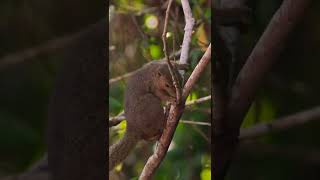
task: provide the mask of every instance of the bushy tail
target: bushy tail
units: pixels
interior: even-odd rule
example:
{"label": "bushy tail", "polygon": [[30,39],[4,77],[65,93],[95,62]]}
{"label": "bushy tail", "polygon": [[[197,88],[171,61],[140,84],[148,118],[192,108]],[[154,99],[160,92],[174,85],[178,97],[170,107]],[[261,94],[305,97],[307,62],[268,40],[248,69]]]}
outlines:
{"label": "bushy tail", "polygon": [[139,139],[134,133],[129,133],[131,132],[127,130],[124,135],[122,139],[121,139],[110,147],[109,150],[109,171],[113,169],[116,165],[124,160],[128,155],[133,148],[134,150],[134,148],[137,143]]}

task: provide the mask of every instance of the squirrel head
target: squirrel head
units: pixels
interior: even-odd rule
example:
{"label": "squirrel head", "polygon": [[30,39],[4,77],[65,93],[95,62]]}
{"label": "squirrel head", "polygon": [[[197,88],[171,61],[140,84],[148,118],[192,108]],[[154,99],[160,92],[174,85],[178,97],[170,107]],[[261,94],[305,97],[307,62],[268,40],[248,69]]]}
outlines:
{"label": "squirrel head", "polygon": [[[172,77],[171,75],[167,64],[160,64],[157,69],[154,73],[154,84],[155,88],[154,88],[156,92],[154,93],[162,100],[167,101],[171,101],[175,100],[176,96],[176,90],[173,84]],[[160,97],[167,97],[167,99],[163,99]]]}

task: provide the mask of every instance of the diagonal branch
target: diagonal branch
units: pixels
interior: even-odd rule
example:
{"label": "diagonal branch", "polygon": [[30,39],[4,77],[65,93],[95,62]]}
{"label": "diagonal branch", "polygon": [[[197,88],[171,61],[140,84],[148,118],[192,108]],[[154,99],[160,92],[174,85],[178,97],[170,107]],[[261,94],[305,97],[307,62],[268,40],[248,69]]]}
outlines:
{"label": "diagonal branch", "polygon": [[238,143],[238,138],[240,126],[247,111],[254,98],[256,91],[262,82],[261,80],[270,69],[272,65],[277,59],[278,54],[282,49],[284,43],[293,27],[298,23],[304,12],[310,0],[284,0],[281,6],[274,15],[265,31],[255,47],[241,71],[233,87],[230,102],[228,106],[226,117],[220,134],[216,135],[214,142],[215,144],[213,149],[214,153],[214,159],[213,163],[214,169],[213,178],[217,180],[223,179],[226,174],[229,165]]}
{"label": "diagonal branch", "polygon": [[140,176],[139,180],[150,180],[156,169],[157,169],[164,158],[168,150],[170,144],[172,140],[175,130],[184,110],[184,104],[187,97],[191,89],[195,84],[202,73],[210,62],[211,58],[211,43],[205,53],[189,78],[183,90],[182,103],[180,104],[173,104],[170,109],[166,127],[160,139],[157,147],[154,153],[148,160]]}

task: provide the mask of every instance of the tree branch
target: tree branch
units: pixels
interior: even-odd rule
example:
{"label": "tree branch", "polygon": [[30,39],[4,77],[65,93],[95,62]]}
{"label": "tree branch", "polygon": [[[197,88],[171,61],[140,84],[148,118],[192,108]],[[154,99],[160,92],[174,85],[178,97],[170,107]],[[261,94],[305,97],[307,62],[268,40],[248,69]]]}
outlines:
{"label": "tree branch", "polygon": [[298,126],[312,121],[315,120],[320,120],[320,106],[318,106],[311,109],[297,113],[278,119],[276,119],[269,123],[264,123],[258,124],[248,128],[242,129],[240,130],[240,134],[239,139],[242,140],[250,138],[253,138],[264,135],[271,132],[283,130],[288,129],[292,127]]}
{"label": "tree branch", "polygon": [[207,96],[204,97],[200,98],[199,98],[195,100],[190,101],[185,104],[185,106],[189,106],[202,103],[207,101],[211,100],[211,95]]}
{"label": "tree branch", "polygon": [[172,3],[172,0],[169,0],[168,5],[166,12],[164,24],[164,27],[162,37],[163,45],[163,49],[168,66],[168,68],[170,72],[172,78],[173,84],[175,88],[176,92],[176,99],[177,103],[180,103],[181,101],[181,87],[179,85],[178,81],[177,74],[175,74],[173,70],[173,66],[171,62],[170,61],[169,56],[167,51],[166,38],[167,29],[169,14]]}
{"label": "tree branch", "polygon": [[211,126],[211,123],[206,122],[192,121],[185,120],[181,120],[178,122],[182,123],[196,125]]}
{"label": "tree branch", "polygon": [[209,64],[211,57],[211,43],[205,53],[196,67],[192,73],[183,89],[182,102],[181,104],[173,104],[170,109],[166,127],[160,139],[157,147],[154,153],[148,160],[140,176],[139,180],[150,180],[155,171],[159,166],[166,154],[173,137],[176,128],[180,118],[184,110],[184,104],[186,99],[189,94],[191,89],[199,78],[201,73],[205,70],[205,67]]}
{"label": "tree branch", "polygon": [[214,162],[213,160],[214,168],[213,179],[218,180],[223,179],[227,171],[229,165],[238,143],[238,138],[240,126],[247,111],[254,98],[257,89],[261,83],[262,79],[269,70],[271,66],[277,59],[277,57],[289,33],[301,18],[310,0],[284,0],[281,6],[274,15],[265,31],[255,47],[241,71],[233,87],[230,102],[228,106],[226,119],[224,125],[220,131],[221,133],[216,136],[214,150]]}

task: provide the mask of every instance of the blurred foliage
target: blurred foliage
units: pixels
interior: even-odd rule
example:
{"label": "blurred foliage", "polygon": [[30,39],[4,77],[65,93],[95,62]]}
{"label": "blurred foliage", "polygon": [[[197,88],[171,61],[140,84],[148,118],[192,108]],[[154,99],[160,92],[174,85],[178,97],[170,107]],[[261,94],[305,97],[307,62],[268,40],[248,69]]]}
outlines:
{"label": "blurred foliage", "polygon": [[[47,106],[53,87],[56,72],[61,62],[61,57],[58,53],[44,54],[32,59],[28,59],[24,62],[0,70],[0,177],[9,174],[20,172],[28,168],[31,164],[40,159],[46,151],[45,133],[47,114]],[[38,1],[34,0],[24,1],[1,0],[0,5],[0,65],[2,62],[2,57],[11,53],[18,52],[27,48],[41,45],[49,40],[82,30],[85,27],[96,22],[105,16],[105,8],[100,3],[93,1],[73,0],[69,1],[57,0],[48,0]]]}
{"label": "blurred foliage", "polygon": [[[119,1],[110,1],[109,8],[114,9],[112,16],[113,17],[109,22],[109,78],[113,78],[133,71],[139,68],[144,64],[150,61],[164,58],[162,39],[165,12],[167,7],[164,0],[157,1],[143,0],[130,1],[123,0]],[[211,160],[210,146],[211,132],[210,127],[204,126],[184,124],[180,123],[178,126],[166,157],[157,171],[155,176],[155,180],[180,179],[204,180],[211,179]],[[188,77],[202,56],[211,40],[211,1],[204,0],[200,1],[191,1],[191,5],[196,21],[195,32],[193,36],[189,56],[190,69],[186,74],[186,78]],[[172,5],[168,24],[167,43],[169,54],[179,50],[182,43],[185,23],[180,1],[174,1]],[[154,145],[147,143],[143,143],[138,145],[123,164],[121,170],[127,177],[127,179],[136,179],[141,172],[145,164],[147,159],[152,153]],[[123,98],[126,81],[124,80],[114,84],[109,87],[109,116],[114,116],[123,111]],[[186,110],[182,118],[184,120],[195,121],[210,122],[210,101],[198,105],[194,105],[190,108]],[[203,97],[210,94],[211,86],[211,70],[209,65],[205,72],[200,79],[189,97],[188,101]],[[123,132],[123,125],[119,125],[110,129],[109,134],[111,144],[115,143],[121,137],[115,135]]]}
{"label": "blurred foliage", "polygon": [[[320,97],[318,92],[320,91],[319,74],[318,70],[320,53],[319,49],[320,35],[320,27],[318,21],[320,17],[320,2],[313,0],[303,19],[293,31],[290,35],[286,43],[277,63],[273,66],[272,70],[263,81],[262,87],[260,88],[255,101],[248,112],[242,127],[246,128],[258,123],[267,122],[271,122],[276,119],[293,113],[311,108],[319,104]],[[275,132],[247,142],[242,142],[236,157],[231,166],[227,180],[246,180],[257,179],[261,180],[306,179],[313,180],[320,179],[320,163],[319,159],[320,145],[320,141],[316,140],[320,133],[318,130],[320,126],[319,122],[314,121],[307,124],[278,132]],[[270,19],[281,4],[282,0],[271,0],[267,1],[261,0],[251,0],[247,3],[252,10],[252,20],[249,28],[249,32],[242,36],[240,50],[241,59],[245,60],[268,24]],[[261,144],[263,148],[258,148]]]}

